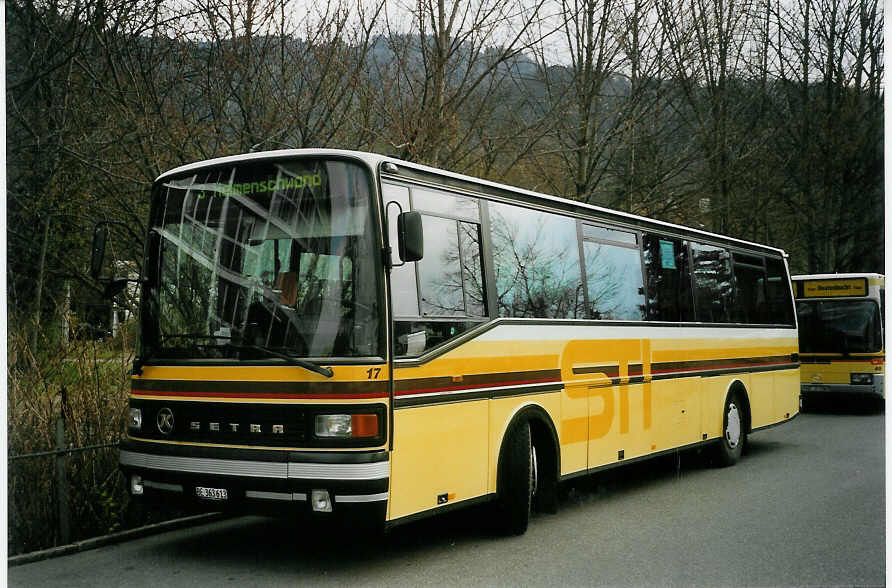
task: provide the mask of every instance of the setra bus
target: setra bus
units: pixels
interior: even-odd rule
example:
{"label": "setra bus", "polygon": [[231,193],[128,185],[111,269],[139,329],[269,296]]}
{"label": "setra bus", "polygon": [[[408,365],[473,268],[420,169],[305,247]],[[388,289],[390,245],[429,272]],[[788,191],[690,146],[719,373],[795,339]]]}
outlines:
{"label": "setra bus", "polygon": [[807,407],[813,400],[835,396],[860,397],[882,403],[884,399],[884,275],[872,273],[798,275],[792,277],[797,310],[800,336],[801,386],[802,407]]}
{"label": "setra bus", "polygon": [[[341,514],[355,521],[388,526],[464,506],[492,500],[494,519],[505,533],[524,533],[532,510],[554,511],[560,481],[684,448],[708,445],[720,464],[736,463],[751,432],[791,420],[798,412],[799,368],[795,312],[784,251],[367,153],[311,149],[254,153],[195,163],[166,172],[154,182],[141,286],[139,351],[132,371],[128,433],[120,448],[120,463],[133,497],[181,502],[196,508],[303,513],[324,521]],[[100,268],[106,229],[96,227],[93,265]]]}

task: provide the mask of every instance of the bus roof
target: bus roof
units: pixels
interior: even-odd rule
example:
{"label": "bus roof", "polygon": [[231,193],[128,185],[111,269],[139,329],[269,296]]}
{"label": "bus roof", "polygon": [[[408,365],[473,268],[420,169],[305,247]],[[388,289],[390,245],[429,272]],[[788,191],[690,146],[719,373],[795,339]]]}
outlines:
{"label": "bus roof", "polygon": [[786,253],[782,249],[672,223],[541,193],[406,161],[388,156],[366,152],[336,149],[284,149],[226,156],[197,162],[181,166],[161,174],[155,182],[161,181],[171,176],[208,167],[232,164],[240,162],[313,156],[318,157],[347,157],[361,160],[375,170],[386,163],[394,164],[395,168],[381,169],[381,174],[388,177],[427,182],[436,185],[443,185],[454,190],[472,192],[479,196],[492,196],[529,205],[557,209],[572,213],[592,215],[623,224],[641,228],[654,227],[684,237],[692,237],[739,246],[745,249],[758,249],[786,257]]}

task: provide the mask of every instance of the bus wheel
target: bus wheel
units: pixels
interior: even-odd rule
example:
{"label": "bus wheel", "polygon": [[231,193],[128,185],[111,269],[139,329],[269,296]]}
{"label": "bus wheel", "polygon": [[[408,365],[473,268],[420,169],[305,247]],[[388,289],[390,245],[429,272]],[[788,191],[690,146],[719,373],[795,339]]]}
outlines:
{"label": "bus wheel", "polygon": [[536,481],[536,471],[534,465],[534,456],[529,422],[523,422],[516,425],[503,445],[498,478],[497,503],[497,524],[501,532],[512,535],[521,535],[526,531],[531,513],[532,502]]}
{"label": "bus wheel", "polygon": [[813,402],[811,402],[808,396],[800,394],[800,413],[808,412],[813,410]]}
{"label": "bus wheel", "polygon": [[716,445],[717,449],[715,455],[719,467],[731,466],[739,461],[746,439],[746,422],[743,405],[740,399],[739,392],[732,392],[726,400],[723,415],[722,437]]}

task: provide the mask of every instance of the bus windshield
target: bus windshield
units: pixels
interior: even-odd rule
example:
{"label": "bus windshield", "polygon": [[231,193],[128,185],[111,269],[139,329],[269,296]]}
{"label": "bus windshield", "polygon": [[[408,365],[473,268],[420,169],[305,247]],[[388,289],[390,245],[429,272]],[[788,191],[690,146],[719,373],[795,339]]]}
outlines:
{"label": "bus windshield", "polygon": [[382,356],[380,276],[371,201],[371,180],[363,167],[341,160],[302,159],[243,162],[186,173],[161,180],[154,189],[142,327],[143,359],[263,359],[289,357],[338,358]]}
{"label": "bus windshield", "polygon": [[800,336],[800,351],[808,353],[870,353],[882,351],[882,329],[878,306],[874,300],[798,300],[797,305]]}

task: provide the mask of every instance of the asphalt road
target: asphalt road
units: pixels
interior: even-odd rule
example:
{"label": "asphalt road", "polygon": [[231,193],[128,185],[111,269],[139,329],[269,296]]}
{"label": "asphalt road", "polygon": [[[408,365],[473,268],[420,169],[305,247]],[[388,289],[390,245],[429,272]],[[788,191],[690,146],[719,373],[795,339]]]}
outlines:
{"label": "asphalt road", "polygon": [[355,541],[347,528],[321,537],[312,530],[269,519],[242,517],[7,569],[9,586],[291,586],[295,585],[484,586],[694,586],[885,585],[884,414],[804,413],[791,423],[752,435],[748,454],[733,468],[712,469],[697,452],[669,456],[591,476],[564,488],[558,514],[535,516],[526,535],[514,538],[495,537],[482,526],[483,510],[469,510],[404,526],[375,542]]}

